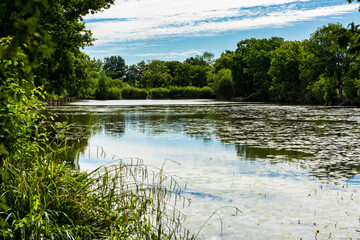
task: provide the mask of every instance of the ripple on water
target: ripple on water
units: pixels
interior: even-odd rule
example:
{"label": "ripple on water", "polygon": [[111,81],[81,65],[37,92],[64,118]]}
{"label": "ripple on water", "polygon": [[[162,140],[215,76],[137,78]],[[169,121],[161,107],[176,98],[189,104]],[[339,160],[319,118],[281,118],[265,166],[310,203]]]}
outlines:
{"label": "ripple on water", "polygon": [[[187,217],[187,226],[194,231],[198,230],[211,214],[217,211],[201,232],[206,238],[239,239],[338,239],[360,238],[360,223],[360,176],[360,133],[360,109],[319,106],[283,106],[279,105],[231,103],[187,100],[183,101],[151,101],[100,102],[96,101],[74,103],[52,109],[60,115],[58,121],[67,117],[81,126],[88,125],[92,120],[93,133],[87,143],[91,146],[102,146],[108,157],[115,155],[122,157],[140,157],[149,165],[162,166],[164,159],[171,159],[178,163],[166,162],[165,167],[168,172],[178,177],[180,183],[188,182],[183,194],[193,200],[191,206],[183,210]],[[104,163],[94,152],[90,155],[90,150],[85,150],[80,159],[81,169],[92,168]],[[221,225],[224,232],[221,236]],[[235,211],[236,206],[241,212]]]}

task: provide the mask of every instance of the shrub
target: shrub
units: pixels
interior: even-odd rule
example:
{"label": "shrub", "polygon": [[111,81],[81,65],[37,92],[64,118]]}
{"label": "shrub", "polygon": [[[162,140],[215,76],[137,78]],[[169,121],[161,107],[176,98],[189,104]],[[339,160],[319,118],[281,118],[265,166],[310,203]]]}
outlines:
{"label": "shrub", "polygon": [[206,99],[210,99],[215,98],[215,96],[212,89],[210,87],[206,86],[202,88],[201,89],[201,94],[202,98]]}
{"label": "shrub", "polygon": [[110,88],[109,91],[108,97],[107,99],[119,100],[122,99],[122,89],[114,87]]}
{"label": "shrub", "polygon": [[95,91],[95,98],[101,100],[108,99],[109,95],[109,90],[110,78],[105,75],[105,73],[101,73],[98,82],[97,87]]}
{"label": "shrub", "polygon": [[217,98],[228,99],[232,97],[234,92],[233,87],[233,81],[232,74],[231,70],[227,69],[221,69],[218,73],[214,74],[208,74],[208,82],[210,83]]}
{"label": "shrub", "polygon": [[121,94],[123,99],[146,99],[148,95],[148,93],[146,89],[142,89],[133,87],[126,87],[121,90]]}
{"label": "shrub", "polygon": [[117,79],[110,79],[110,83],[109,84],[111,88],[124,88],[130,85],[127,85],[129,84],[123,82],[123,80]]}
{"label": "shrub", "polygon": [[222,77],[220,80],[216,93],[218,98],[229,99],[233,96],[233,84],[232,79],[226,77]]}
{"label": "shrub", "polygon": [[149,95],[154,99],[198,99],[213,98],[214,96],[211,88],[207,87],[200,88],[192,86],[183,87],[179,87],[171,86],[168,88],[154,88],[149,90]]}
{"label": "shrub", "polygon": [[171,98],[170,90],[167,88],[154,88],[149,90],[149,96],[150,94],[151,98],[156,99],[166,99]]}

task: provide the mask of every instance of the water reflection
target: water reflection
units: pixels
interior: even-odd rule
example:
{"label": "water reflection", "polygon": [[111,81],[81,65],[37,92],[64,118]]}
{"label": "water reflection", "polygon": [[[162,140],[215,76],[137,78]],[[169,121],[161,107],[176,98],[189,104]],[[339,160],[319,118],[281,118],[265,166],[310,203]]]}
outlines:
{"label": "water reflection", "polygon": [[188,105],[191,101],[170,105],[165,101],[158,101],[156,105],[150,105],[148,101],[139,101],[135,104],[147,103],[143,106],[131,106],[127,104],[116,106],[114,101],[110,101],[112,105],[108,106],[93,105],[96,101],[82,107],[80,104],[52,108],[59,116],[59,121],[68,120],[79,127],[91,127],[94,134],[101,132],[108,135],[122,136],[129,130],[145,134],[158,135],[162,133],[184,134],[202,141],[210,141],[217,139],[226,144],[234,145],[239,158],[254,160],[259,159],[267,159],[273,162],[288,160],[300,162],[302,166],[317,177],[325,181],[349,179],[359,174],[360,163],[359,161],[360,153],[359,145],[360,141],[360,110],[354,108],[287,106],[251,104],[200,102],[202,107],[192,104]]}
{"label": "water reflection", "polygon": [[105,162],[97,156],[100,145],[111,161],[112,154],[122,158],[135,157],[143,158],[146,164],[161,167],[167,158],[164,169],[188,185],[183,194],[192,199],[191,207],[184,210],[192,230],[196,231],[219,206],[235,206],[243,212],[236,215],[233,210],[218,211],[225,233],[220,237],[220,222],[217,218],[209,222],[203,232],[206,239],[215,236],[224,239],[345,239],[359,237],[360,228],[358,203],[360,198],[360,148],[360,110],[355,108],[320,107],[306,106],[283,106],[279,105],[184,101],[159,101],[152,105],[152,101],[120,101],[102,102],[91,101],[58,107],[54,107],[52,111],[57,112],[61,121],[67,118],[76,126],[91,129],[82,142],[80,161],[80,169],[91,169]]}
{"label": "water reflection", "polygon": [[295,159],[301,159],[306,157],[310,157],[314,156],[312,154],[299,151],[292,150],[278,149],[270,149],[255,147],[239,145],[236,145],[236,149],[239,157],[243,157],[242,158],[255,160],[260,158],[265,159],[270,159],[272,160],[277,158],[280,159],[286,159],[290,160]]}

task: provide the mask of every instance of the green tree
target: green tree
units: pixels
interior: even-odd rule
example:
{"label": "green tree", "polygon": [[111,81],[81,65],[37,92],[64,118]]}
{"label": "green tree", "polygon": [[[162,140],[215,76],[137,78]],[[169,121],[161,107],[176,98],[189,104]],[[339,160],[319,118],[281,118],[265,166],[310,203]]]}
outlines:
{"label": "green tree", "polygon": [[189,63],[186,62],[178,64],[174,72],[175,76],[172,80],[171,83],[172,86],[189,86],[191,85],[192,71],[192,65]]}
{"label": "green tree", "polygon": [[181,65],[181,62],[179,61],[166,61],[165,63],[167,67],[169,69],[169,73],[173,79],[174,77],[175,79],[175,70],[180,63]]}
{"label": "green tree", "polygon": [[[93,39],[90,31],[85,29],[85,23],[82,17],[90,13],[94,13],[110,6],[115,0],[94,0],[73,1],[59,0],[55,1],[39,0],[24,1],[18,0],[3,0],[0,5],[0,37],[9,36],[15,36],[14,40],[26,39],[29,52],[33,47],[42,53],[38,55],[38,67],[34,70],[36,77],[34,80],[36,85],[44,85],[49,92],[53,91],[59,94],[65,93],[71,95],[76,95],[82,83],[86,78],[86,71],[89,65],[87,56],[82,53],[80,49],[91,44]],[[20,16],[33,16],[26,18],[26,22],[21,23],[17,20]],[[26,27],[32,27],[31,34],[24,28]],[[39,15],[35,16],[31,11],[35,12]],[[22,30],[20,25],[24,26]]]}
{"label": "green tree", "polygon": [[233,68],[234,60],[234,58],[233,60],[235,54],[233,51],[227,50],[221,54],[220,58],[219,58],[215,60],[213,65],[214,69],[215,72],[219,72],[222,69],[231,69]]}
{"label": "green tree", "polygon": [[309,40],[304,40],[301,44],[302,52],[301,56],[299,70],[300,68],[300,80],[304,83],[305,91],[304,90],[305,97],[305,101],[309,103],[315,103],[322,104],[324,100],[320,93],[321,86],[326,82],[322,81],[318,84],[314,84],[319,80],[321,75],[325,73],[328,63],[325,59],[329,57],[329,53],[328,49],[324,48],[321,43],[321,39],[312,35]]}
{"label": "green tree", "polygon": [[233,62],[232,69],[235,88],[235,92],[237,95],[249,97],[254,100],[268,100],[270,96],[268,90],[271,83],[271,78],[268,74],[271,61],[271,52],[280,46],[283,42],[282,38],[275,37],[268,39],[257,39],[253,38],[244,40],[239,42],[233,58]]}
{"label": "green tree", "polygon": [[271,65],[269,70],[269,74],[272,79],[272,83],[270,89],[274,94],[276,100],[284,102],[304,102],[304,85],[300,77],[300,70],[299,68],[301,56],[301,43],[297,41],[286,41],[278,48],[272,52]]}
{"label": "green tree", "polygon": [[213,54],[208,52],[204,52],[203,55],[197,55],[194,57],[187,58],[184,62],[184,63],[188,63],[192,65],[205,66],[209,66],[209,62],[210,64],[213,57]]}
{"label": "green tree", "polygon": [[122,79],[125,77],[126,73],[126,69],[125,60],[120,56],[110,56],[112,57],[107,57],[104,59],[104,63],[103,68],[108,76],[112,78],[113,79]]}
{"label": "green tree", "polygon": [[213,62],[214,55],[213,53],[205,51],[202,56],[202,57],[206,63],[210,66],[212,66],[214,61]]}
{"label": "green tree", "polygon": [[[332,32],[331,36],[330,36],[333,43],[337,45],[341,50],[347,53],[355,56],[359,61],[360,57],[360,32],[359,25],[355,25],[354,21],[353,23],[349,24],[348,28],[341,27]],[[356,1],[353,0],[347,0],[349,4]],[[359,0],[356,2],[360,2]]]}
{"label": "green tree", "polygon": [[129,66],[126,69],[126,75],[125,79],[128,84],[135,87],[136,86],[138,86],[139,82],[139,70],[137,66],[137,65],[134,64]]}
{"label": "green tree", "polygon": [[217,73],[208,72],[208,84],[213,90],[217,98],[226,99],[230,99],[233,95],[233,80],[231,70],[227,69],[222,69]]}
{"label": "green tree", "polygon": [[178,64],[174,72],[175,73],[175,77],[171,80],[171,85],[176,86],[190,86],[203,87],[207,85],[207,72],[211,70],[210,66],[204,65],[194,65],[189,63],[185,61],[186,62]]}
{"label": "green tree", "polygon": [[148,68],[148,65],[144,62],[146,61],[139,61],[141,62],[137,63],[137,79],[138,83],[137,87],[144,88],[146,88],[146,84],[145,73]]}
{"label": "green tree", "polygon": [[[324,83],[327,83],[331,86],[337,88],[338,100],[341,104],[344,99],[344,80],[348,74],[350,63],[354,61],[355,59],[345,52],[332,42],[332,37],[333,33],[342,28],[342,24],[329,24],[318,29],[313,33],[308,41],[304,43],[303,57],[300,69],[301,69],[301,78],[307,81],[308,89],[307,98],[311,100],[313,96],[311,86],[317,86],[313,84],[315,81],[319,81],[319,77],[322,76],[322,78],[327,79]],[[332,99],[332,103],[335,103],[333,96]],[[328,86],[327,89],[331,89]],[[334,94],[334,90],[331,94]]]}
{"label": "green tree", "polygon": [[201,88],[206,86],[207,84],[207,72],[211,70],[212,69],[208,66],[204,66],[192,65],[190,69],[191,78],[190,79],[190,86],[200,87]]}
{"label": "green tree", "polygon": [[344,81],[344,91],[346,99],[348,104],[354,105],[355,104],[359,105],[360,103],[360,97],[359,99],[360,93],[360,62],[358,61],[353,61],[352,63],[351,61],[349,68],[349,72]]}
{"label": "green tree", "polygon": [[171,78],[171,75],[169,74],[169,70],[166,65],[164,61],[158,60],[152,60],[148,62],[147,68],[144,72],[144,75],[146,84],[146,88],[155,88],[167,86]]}
{"label": "green tree", "polygon": [[99,78],[95,93],[96,100],[97,99],[98,99],[102,100],[107,99],[109,95],[110,81],[109,77],[106,76],[105,73],[101,73]]}
{"label": "green tree", "polygon": [[329,64],[327,68],[327,76],[334,78],[337,83],[339,102],[343,103],[344,80],[349,71],[350,64],[354,59],[349,55],[345,52],[341,50],[338,46],[332,44],[331,40],[331,36],[336,32],[343,28],[341,24],[327,24],[329,25],[318,30],[322,33],[328,45],[330,45],[329,49],[330,49],[331,56]]}

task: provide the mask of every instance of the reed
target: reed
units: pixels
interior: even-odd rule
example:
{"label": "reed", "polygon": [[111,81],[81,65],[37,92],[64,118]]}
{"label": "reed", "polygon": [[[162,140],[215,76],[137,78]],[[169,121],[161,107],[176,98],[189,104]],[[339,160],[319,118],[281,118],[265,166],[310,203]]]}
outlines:
{"label": "reed", "polygon": [[148,95],[148,93],[146,89],[142,89],[128,86],[121,90],[122,98],[125,99],[146,99]]}
{"label": "reed", "polygon": [[150,171],[138,160],[131,164],[124,164],[119,162],[110,166],[103,166],[91,172],[80,172],[72,170],[65,164],[57,164],[50,162],[43,164],[36,163],[25,169],[19,168],[6,161],[2,169],[8,173],[6,184],[2,186],[2,193],[6,200],[7,209],[1,213],[3,227],[0,232],[3,239],[103,239],[111,238],[116,239],[189,239],[193,237],[181,224],[183,216],[175,207],[180,198],[185,204],[186,199],[180,196],[180,189],[175,180],[161,170],[157,173]]}
{"label": "reed", "polygon": [[154,99],[209,99],[214,98],[214,95],[212,90],[210,87],[206,87],[200,88],[192,86],[180,87],[171,86],[167,88],[158,88],[150,89],[149,91],[149,95]]}

